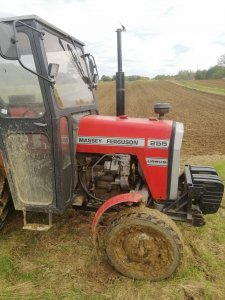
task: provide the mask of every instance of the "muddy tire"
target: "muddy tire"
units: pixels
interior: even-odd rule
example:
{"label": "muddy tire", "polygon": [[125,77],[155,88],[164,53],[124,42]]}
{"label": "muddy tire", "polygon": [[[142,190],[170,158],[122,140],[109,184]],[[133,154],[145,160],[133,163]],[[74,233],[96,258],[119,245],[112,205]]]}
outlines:
{"label": "muddy tire", "polygon": [[2,175],[0,173],[0,230],[4,227],[6,219],[12,207],[12,203],[9,190],[8,184],[6,178]]}
{"label": "muddy tire", "polygon": [[181,233],[175,223],[166,215],[156,210],[147,208],[141,208],[135,209],[131,208],[120,213],[111,221],[106,238],[106,252],[110,262],[118,272],[128,277],[135,279],[161,280],[169,277],[176,272],[181,262],[183,250],[183,242]]}

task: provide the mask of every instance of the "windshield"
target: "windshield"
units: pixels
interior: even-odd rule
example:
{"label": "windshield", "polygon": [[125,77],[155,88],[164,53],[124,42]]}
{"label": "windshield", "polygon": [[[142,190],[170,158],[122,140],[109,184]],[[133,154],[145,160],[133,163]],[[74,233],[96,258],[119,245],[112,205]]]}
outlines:
{"label": "windshield", "polygon": [[54,92],[56,101],[58,106],[63,108],[68,107],[74,107],[86,105],[94,104],[94,100],[92,90],[91,90],[86,66],[81,48],[75,46],[71,43],[66,42],[66,41],[47,32],[46,32],[44,36],[44,45],[48,62],[48,64],[53,63],[59,64],[59,69],[57,77],[55,79]]}
{"label": "windshield", "polygon": [[[5,117],[20,118],[28,118],[32,117],[34,118],[41,117],[44,113],[45,110],[41,91],[38,78],[37,76],[31,73],[26,70],[19,64],[18,60],[7,60],[0,57],[0,115]],[[20,53],[20,59],[25,65],[29,66],[32,70],[36,71],[33,55],[29,39],[27,35],[23,32],[18,32],[17,36],[18,40],[18,46]]]}

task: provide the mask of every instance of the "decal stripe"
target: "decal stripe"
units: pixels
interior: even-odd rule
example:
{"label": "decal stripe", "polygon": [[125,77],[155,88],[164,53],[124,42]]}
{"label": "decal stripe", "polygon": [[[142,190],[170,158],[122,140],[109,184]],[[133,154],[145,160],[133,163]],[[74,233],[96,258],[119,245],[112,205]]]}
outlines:
{"label": "decal stripe", "polygon": [[137,138],[117,137],[104,137],[86,136],[78,136],[77,144],[90,145],[95,145],[112,146],[116,146],[135,147],[144,147],[145,145],[145,139],[143,138]]}
{"label": "decal stripe", "polygon": [[148,166],[154,166],[167,167],[168,165],[168,159],[166,158],[160,158],[150,157],[146,157],[146,162]]}

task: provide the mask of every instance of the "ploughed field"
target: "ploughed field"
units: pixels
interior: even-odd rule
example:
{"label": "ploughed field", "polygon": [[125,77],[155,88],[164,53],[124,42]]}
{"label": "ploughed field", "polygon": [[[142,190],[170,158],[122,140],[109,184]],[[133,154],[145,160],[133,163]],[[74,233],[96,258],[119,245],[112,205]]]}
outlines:
{"label": "ploughed field", "polygon": [[[137,81],[135,82],[126,82],[125,87],[125,99],[126,97],[125,110],[126,114],[131,117],[145,117],[155,116],[153,109],[154,103],[161,102],[169,102],[172,106],[170,113],[166,115],[166,119],[170,119],[184,123],[185,132],[182,147],[182,153],[185,155],[209,155],[216,154],[221,155],[225,154],[225,96],[212,94],[195,90],[181,86],[168,81]],[[97,91],[97,96],[100,114],[109,115],[115,115],[116,108],[115,103],[115,82],[109,82],[100,84]],[[210,81],[212,86],[215,84],[223,84],[219,81]],[[209,81],[201,81],[204,85]]]}

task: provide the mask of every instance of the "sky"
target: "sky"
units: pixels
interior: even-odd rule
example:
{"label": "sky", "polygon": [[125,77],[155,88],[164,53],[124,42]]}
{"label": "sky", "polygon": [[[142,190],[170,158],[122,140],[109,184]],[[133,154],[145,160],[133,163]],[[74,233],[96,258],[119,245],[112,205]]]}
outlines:
{"label": "sky", "polygon": [[82,41],[86,44],[85,50],[94,55],[100,75],[114,75],[117,70],[117,58],[116,29],[124,25],[126,29],[122,36],[123,70],[126,75],[140,75],[152,78],[159,74],[175,74],[181,70],[191,70],[206,69],[217,64],[218,57],[225,53],[225,0],[219,0],[94,0],[0,0],[2,3],[0,7],[0,18],[35,14]]}

